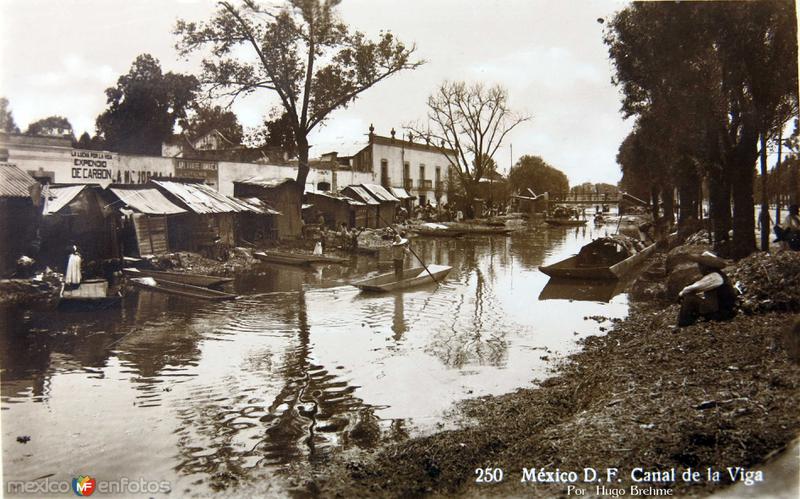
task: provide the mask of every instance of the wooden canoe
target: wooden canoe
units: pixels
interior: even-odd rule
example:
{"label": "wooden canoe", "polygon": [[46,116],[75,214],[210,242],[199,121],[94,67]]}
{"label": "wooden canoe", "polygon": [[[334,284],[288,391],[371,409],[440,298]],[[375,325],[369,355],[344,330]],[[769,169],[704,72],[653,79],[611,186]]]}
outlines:
{"label": "wooden canoe", "polygon": [[585,220],[563,219],[553,218],[549,218],[544,220],[548,225],[555,226],[568,226],[566,227],[583,226],[588,222]]}
{"label": "wooden canoe", "polygon": [[476,224],[462,223],[452,223],[447,225],[452,229],[463,232],[467,235],[507,235],[514,231],[514,228],[502,227],[496,227]]}
{"label": "wooden canoe", "polygon": [[298,265],[300,266],[309,265],[314,261],[311,255],[300,255],[286,252],[265,251],[261,252],[254,252],[253,256],[262,261],[274,263],[279,263],[289,265]]}
{"label": "wooden canoe", "polygon": [[350,261],[344,258],[328,255],[318,255],[277,251],[268,251],[254,252],[253,256],[262,261],[292,265],[308,265],[312,263],[346,264]]}
{"label": "wooden canoe", "polygon": [[593,280],[561,279],[553,277],[549,280],[540,293],[538,300],[567,300],[582,301],[603,302],[607,303],[611,301],[613,297],[623,292],[628,282],[627,280]]}
{"label": "wooden canoe", "polygon": [[164,280],[173,282],[205,287],[214,286],[233,281],[235,279],[228,277],[223,277],[200,274],[170,272],[130,268],[126,268],[122,270],[126,276],[133,277],[151,277],[157,281]]}
{"label": "wooden canoe", "polygon": [[577,255],[575,255],[556,263],[548,266],[540,266],[539,270],[548,276],[560,278],[595,280],[619,280],[625,277],[640,264],[644,262],[655,250],[655,244],[647,247],[633,255],[611,266],[599,266],[595,267],[587,266],[576,266]]}
{"label": "wooden canoe", "polygon": [[[425,284],[432,284],[434,281],[423,266],[404,270],[402,279],[397,280],[394,272],[383,274],[375,277],[353,282],[352,285],[366,291],[371,291],[384,292],[405,289]],[[440,265],[428,265],[428,269],[438,283],[442,281],[453,267]]]}
{"label": "wooden canoe", "polygon": [[172,282],[163,280],[155,280],[155,285],[149,282],[147,278],[131,278],[130,281],[134,286],[153,291],[199,299],[210,300],[214,301],[229,300],[237,298],[237,295],[207,288],[188,284]]}

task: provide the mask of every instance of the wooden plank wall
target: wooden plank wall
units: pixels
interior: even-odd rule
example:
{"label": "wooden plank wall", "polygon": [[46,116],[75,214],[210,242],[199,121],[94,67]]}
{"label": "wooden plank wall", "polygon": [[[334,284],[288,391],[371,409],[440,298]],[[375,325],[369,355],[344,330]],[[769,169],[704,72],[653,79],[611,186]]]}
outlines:
{"label": "wooden plank wall", "polygon": [[140,214],[134,214],[133,218],[137,241],[139,249],[139,255],[152,254],[163,254],[168,252],[168,237],[166,216],[151,216]]}

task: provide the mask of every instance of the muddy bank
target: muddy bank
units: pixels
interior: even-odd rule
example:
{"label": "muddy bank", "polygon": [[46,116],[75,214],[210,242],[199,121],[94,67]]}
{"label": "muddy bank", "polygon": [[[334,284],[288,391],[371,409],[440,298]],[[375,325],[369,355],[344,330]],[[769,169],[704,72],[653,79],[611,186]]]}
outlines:
{"label": "muddy bank", "polygon": [[[716,483],[705,479],[690,483],[679,480],[681,470],[740,466],[756,469],[767,455],[791,441],[800,432],[800,368],[787,359],[784,334],[797,315],[784,311],[770,311],[756,315],[739,314],[733,321],[722,323],[702,322],[683,329],[675,328],[677,305],[653,302],[634,304],[627,319],[614,324],[607,336],[586,338],[583,349],[558,366],[557,375],[533,389],[523,389],[507,395],[467,401],[460,409],[475,422],[472,426],[388,446],[374,453],[339,457],[318,469],[293,470],[301,476],[298,493],[330,497],[444,495],[532,495],[540,497],[566,496],[565,484],[520,483],[522,469],[533,467],[581,472],[585,468],[619,468],[622,488],[632,485],[631,471],[638,467],[650,470],[677,470],[678,480],[646,485],[672,489],[674,495],[704,495],[732,483],[726,471]],[[502,467],[506,479],[499,485],[475,484],[475,469]],[[747,260],[738,278],[746,281],[763,267]],[[587,495],[596,493],[595,484],[587,484]]]}

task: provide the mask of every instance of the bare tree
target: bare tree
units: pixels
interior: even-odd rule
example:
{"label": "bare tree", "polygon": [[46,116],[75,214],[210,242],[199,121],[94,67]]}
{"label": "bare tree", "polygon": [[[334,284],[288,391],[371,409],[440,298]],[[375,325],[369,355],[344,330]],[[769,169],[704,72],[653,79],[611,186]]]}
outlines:
{"label": "bare tree", "polygon": [[446,155],[451,166],[457,173],[469,201],[475,198],[479,181],[489,173],[494,164],[493,157],[507,134],[519,124],[529,120],[529,116],[515,113],[507,107],[507,91],[499,85],[487,87],[480,83],[469,85],[464,82],[449,82],[445,81],[428,100],[428,119],[433,128],[424,129],[419,126],[407,126],[416,134],[438,143],[454,152]]}

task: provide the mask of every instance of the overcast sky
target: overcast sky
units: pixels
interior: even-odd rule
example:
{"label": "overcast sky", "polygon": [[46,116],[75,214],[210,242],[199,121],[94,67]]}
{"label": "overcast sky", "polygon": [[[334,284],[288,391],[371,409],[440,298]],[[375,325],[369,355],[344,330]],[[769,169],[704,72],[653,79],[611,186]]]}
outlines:
{"label": "overcast sky", "polygon": [[[626,4],[611,0],[393,0],[344,0],[339,10],[341,18],[352,27],[373,35],[388,29],[406,43],[416,43],[418,57],[428,62],[416,71],[400,73],[370,89],[348,108],[336,111],[312,140],[320,144],[363,137],[372,122],[378,134],[387,135],[393,126],[400,132],[404,124],[416,121],[425,123],[427,97],[444,79],[499,83],[508,89],[511,108],[533,117],[509,135],[495,158],[503,172],[522,154],[538,155],[567,174],[572,185],[584,181],[617,183],[621,175],[614,159],[619,145],[633,124],[620,118],[620,93],[610,82],[612,73],[598,18],[608,19]],[[139,53],[150,53],[159,59],[164,71],[196,72],[197,60],[178,59],[174,46],[176,39],[172,32],[176,19],[205,20],[214,9],[214,3],[206,0],[0,0],[0,96],[8,97],[16,122],[24,130],[30,122],[52,115],[66,115],[79,135],[85,130],[93,134],[95,117],[106,107],[104,89],[115,84]],[[237,103],[233,108],[245,127],[258,125],[266,111],[277,102],[273,95],[266,94]]]}

